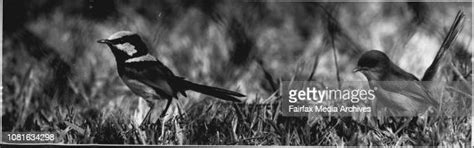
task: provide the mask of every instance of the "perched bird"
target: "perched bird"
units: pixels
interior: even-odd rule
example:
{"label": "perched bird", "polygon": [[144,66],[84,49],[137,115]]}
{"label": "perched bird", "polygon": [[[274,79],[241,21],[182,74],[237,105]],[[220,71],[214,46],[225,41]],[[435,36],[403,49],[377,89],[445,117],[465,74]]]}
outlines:
{"label": "perched bird", "polygon": [[433,106],[437,107],[439,105],[437,100],[433,99],[429,92],[418,78],[412,74],[405,71],[392,62],[386,54],[380,51],[372,50],[362,54],[358,61],[357,66],[354,70],[354,72],[361,72],[367,79],[371,88],[375,89],[376,101],[377,105],[388,108],[392,115],[397,116],[416,116],[419,114],[424,112],[429,106]]}
{"label": "perched bird", "polygon": [[120,31],[113,34],[108,38],[99,40],[96,42],[106,44],[111,49],[116,61],[118,73],[123,82],[129,87],[131,91],[145,99],[150,107],[150,109],[146,115],[140,127],[150,123],[150,117],[152,110],[156,108],[155,104],[156,100],[167,100],[167,104],[161,115],[164,116],[171,104],[173,98],[177,99],[178,92],[187,98],[185,90],[190,90],[218,98],[229,101],[240,102],[238,97],[242,97],[246,96],[240,93],[215,87],[207,86],[191,82],[186,80],[182,77],[177,76],[168,68],[156,58],[150,54],[147,47],[138,34],[128,31]]}

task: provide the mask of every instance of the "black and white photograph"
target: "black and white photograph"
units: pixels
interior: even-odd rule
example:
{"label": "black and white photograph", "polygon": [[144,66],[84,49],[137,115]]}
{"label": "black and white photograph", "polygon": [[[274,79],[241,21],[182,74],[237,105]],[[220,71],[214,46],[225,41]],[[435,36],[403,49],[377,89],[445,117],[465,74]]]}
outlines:
{"label": "black and white photograph", "polygon": [[419,146],[472,147],[472,130],[472,1],[410,1],[406,0],[337,1],[221,0],[2,0],[1,97],[1,146],[36,145],[159,146]]}

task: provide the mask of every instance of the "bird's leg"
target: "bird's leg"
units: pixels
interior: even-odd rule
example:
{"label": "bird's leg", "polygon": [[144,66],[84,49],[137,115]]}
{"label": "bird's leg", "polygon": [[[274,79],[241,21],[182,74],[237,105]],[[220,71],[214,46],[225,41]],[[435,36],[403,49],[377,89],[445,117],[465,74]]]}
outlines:
{"label": "bird's leg", "polygon": [[167,100],[168,101],[166,106],[161,115],[161,117],[164,117],[166,114],[172,102],[172,98]]}
{"label": "bird's leg", "polygon": [[184,141],[183,128],[181,128],[180,123],[179,125],[180,121],[177,121],[182,119],[183,112],[181,110],[181,105],[180,101],[177,100],[177,107],[179,116],[178,118],[174,117],[175,125],[176,136],[178,140],[178,144],[181,145],[183,145]]}
{"label": "bird's leg", "polygon": [[181,102],[179,101],[177,101],[178,112],[180,116],[180,118],[184,118],[186,115],[183,108],[181,107],[183,106]]}
{"label": "bird's leg", "polygon": [[147,125],[151,124],[150,123],[150,116],[154,106],[154,103],[149,101],[147,101],[149,108],[149,109],[145,117],[140,126],[140,129],[145,129]]}
{"label": "bird's leg", "polygon": [[164,120],[160,120],[162,121],[161,124],[161,133],[159,138],[157,139],[160,141],[162,141],[164,137],[165,127],[165,125],[166,121]]}
{"label": "bird's leg", "polygon": [[169,115],[165,114],[167,113],[170,106],[173,100],[172,101],[172,97],[171,99],[166,100],[168,101],[166,106],[161,115],[162,119],[161,120],[161,134],[159,138],[160,141],[163,140],[164,137],[165,127],[166,122],[169,120]]}
{"label": "bird's leg", "polygon": [[149,114],[152,112],[149,110],[144,119],[140,125],[139,128],[143,130],[146,129],[147,124],[148,126],[149,120]]}

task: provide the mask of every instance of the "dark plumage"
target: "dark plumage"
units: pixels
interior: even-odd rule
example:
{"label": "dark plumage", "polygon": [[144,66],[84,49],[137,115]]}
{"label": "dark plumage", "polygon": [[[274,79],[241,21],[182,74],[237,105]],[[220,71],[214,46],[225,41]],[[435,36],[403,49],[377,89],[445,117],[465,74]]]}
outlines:
{"label": "dark plumage", "polygon": [[167,67],[153,56],[148,53],[148,50],[145,44],[137,34],[129,31],[121,31],[112,35],[107,39],[102,39],[97,42],[107,44],[110,48],[116,59],[118,73],[123,82],[136,94],[148,101],[151,108],[141,125],[149,124],[151,111],[155,108],[154,103],[155,100],[167,100],[167,105],[162,113],[162,117],[167,111],[173,98],[177,98],[177,94],[179,93],[186,97],[186,90],[190,90],[198,92],[218,98],[230,101],[239,102],[241,101],[236,97],[244,97],[245,95],[235,92],[219,88],[197,84],[186,80],[182,77],[177,76]]}

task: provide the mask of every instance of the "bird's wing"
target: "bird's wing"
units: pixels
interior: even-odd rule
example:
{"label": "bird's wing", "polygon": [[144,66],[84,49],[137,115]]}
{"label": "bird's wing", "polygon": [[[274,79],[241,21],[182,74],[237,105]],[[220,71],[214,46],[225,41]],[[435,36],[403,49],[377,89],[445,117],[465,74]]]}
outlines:
{"label": "bird's wing", "polygon": [[175,97],[180,90],[178,81],[183,78],[175,76],[171,71],[171,70],[158,61],[141,61],[143,62],[129,63],[124,67],[124,72],[128,73],[129,76],[155,89],[159,93],[163,93],[167,96],[171,97]]}
{"label": "bird's wing", "polygon": [[385,90],[402,94],[403,95],[407,96],[414,99],[419,102],[429,103],[434,105],[438,104],[427,91],[422,85],[420,81],[385,81],[387,82],[382,82],[383,84],[382,86]]}
{"label": "bird's wing", "polygon": [[385,75],[384,79],[387,80],[391,80],[386,82],[382,82],[384,88],[388,91],[396,92],[412,98],[419,102],[428,103],[432,104],[436,106],[438,105],[438,102],[430,95],[428,90],[422,85],[422,83],[417,77],[410,73],[406,72],[402,69],[396,65],[392,63],[392,70],[389,75]]}

